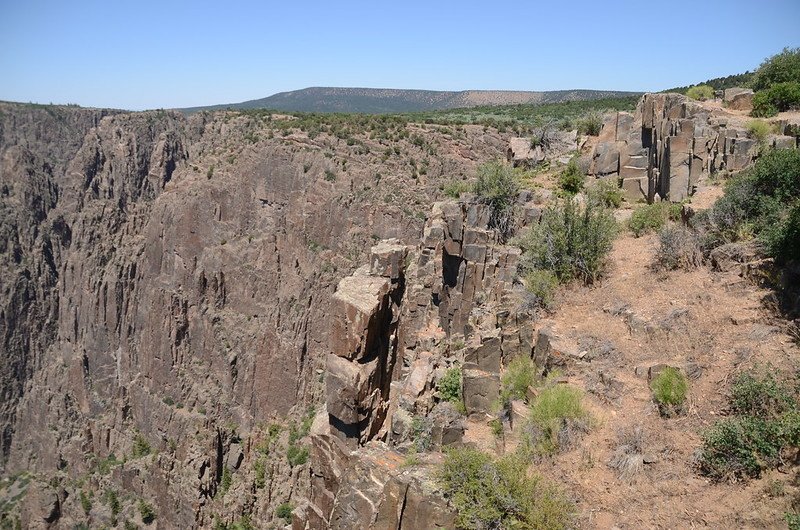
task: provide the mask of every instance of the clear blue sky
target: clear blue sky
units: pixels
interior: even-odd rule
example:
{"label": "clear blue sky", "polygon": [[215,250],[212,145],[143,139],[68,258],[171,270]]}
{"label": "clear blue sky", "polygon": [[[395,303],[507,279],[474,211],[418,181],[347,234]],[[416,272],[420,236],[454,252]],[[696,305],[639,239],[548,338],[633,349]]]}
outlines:
{"label": "clear blue sky", "polygon": [[627,1],[575,0],[466,2],[428,1],[362,2],[330,1],[236,2],[29,0],[0,0],[0,99],[134,109],[177,107],[236,102],[309,86],[350,86],[435,89],[440,90],[483,89],[544,90],[579,88],[633,90],[659,90],[752,69],[785,46],[800,47],[800,0],[705,0]]}

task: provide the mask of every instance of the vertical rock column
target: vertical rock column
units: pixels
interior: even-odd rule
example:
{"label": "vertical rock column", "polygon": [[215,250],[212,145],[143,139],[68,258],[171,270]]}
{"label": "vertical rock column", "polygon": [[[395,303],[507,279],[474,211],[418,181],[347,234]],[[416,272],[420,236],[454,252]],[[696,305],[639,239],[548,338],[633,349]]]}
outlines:
{"label": "vertical rock column", "polygon": [[404,271],[407,248],[392,239],[372,247],[370,265],[341,280],[334,296],[331,337],[331,352],[327,355],[326,400],[331,432],[351,448],[355,448],[378,436],[386,417],[389,405],[389,389],[397,367],[399,306],[405,290]]}

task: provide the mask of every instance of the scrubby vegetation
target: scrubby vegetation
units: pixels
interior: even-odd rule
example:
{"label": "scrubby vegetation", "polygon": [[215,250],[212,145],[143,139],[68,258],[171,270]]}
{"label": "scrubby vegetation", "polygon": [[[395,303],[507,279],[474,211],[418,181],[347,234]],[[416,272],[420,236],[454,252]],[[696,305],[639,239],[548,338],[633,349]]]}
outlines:
{"label": "scrubby vegetation", "polygon": [[592,201],[606,208],[620,208],[624,198],[623,193],[618,183],[610,179],[598,179],[595,184],[587,189],[587,200]]}
{"label": "scrubby vegetation", "polygon": [[691,87],[687,90],[686,95],[690,98],[696,100],[703,101],[714,98],[714,88],[708,85],[703,84]]}
{"label": "scrubby vegetation", "polygon": [[[754,73],[749,71],[741,74],[735,74],[723,77],[715,78],[707,80],[698,84],[709,86],[714,90],[723,90],[727,88],[740,87],[745,87],[750,85],[754,76]],[[692,86],[675,87],[662,92],[676,92],[685,94],[694,86],[699,86],[697,85],[690,85]]]}
{"label": "scrubby vegetation", "polygon": [[757,117],[769,117],[774,116],[783,111],[794,110],[800,108],[800,83],[796,82],[777,83],[776,84],[756,94],[753,99],[753,108],[751,115]]}
{"label": "scrubby vegetation", "polygon": [[602,116],[599,112],[593,111],[575,121],[576,128],[579,134],[589,136],[598,136],[601,131],[603,123]]}
{"label": "scrubby vegetation", "polygon": [[703,443],[698,461],[701,472],[716,480],[738,480],[760,477],[763,471],[782,464],[782,455],[787,448],[800,449],[800,411],[798,407],[798,391],[797,380],[792,384],[783,380],[770,369],[741,373],[731,386],[729,404],[732,415],[718,422],[703,435]]}
{"label": "scrubby vegetation", "polygon": [[462,403],[462,372],[460,366],[453,366],[447,370],[442,378],[437,382],[436,386],[438,397],[442,400],[457,403]]}
{"label": "scrubby vegetation", "polygon": [[156,519],[157,515],[152,505],[148,502],[144,500],[139,500],[138,505],[138,510],[142,520],[146,524],[150,524]]}
{"label": "scrubby vegetation", "polygon": [[688,388],[688,383],[686,378],[682,372],[678,369],[673,367],[665,367],[650,383],[653,399],[657,405],[662,416],[672,416],[681,412],[687,396]]}
{"label": "scrubby vegetation", "polygon": [[800,83],[800,48],[786,48],[781,52],[768,58],[763,62],[755,73],[752,83],[753,90],[758,91],[770,88],[772,86],[779,83],[792,82]]}
{"label": "scrubby vegetation", "polygon": [[505,404],[515,399],[527,401],[527,389],[536,385],[537,381],[536,367],[531,358],[520,356],[511,361],[507,367],[501,379],[501,390],[500,397],[501,403]]}
{"label": "scrubby vegetation", "polygon": [[498,106],[482,106],[465,109],[454,109],[399,115],[404,119],[417,122],[447,125],[458,125],[475,124],[494,127],[502,132],[511,130],[521,136],[527,136],[536,128],[548,123],[554,124],[562,130],[583,129],[583,134],[589,134],[594,131],[599,132],[596,128],[596,117],[601,117],[604,113],[619,111],[632,111],[641,95],[633,95],[624,97],[589,100],[580,100],[555,103]]}
{"label": "scrubby vegetation", "polygon": [[537,305],[546,309],[550,308],[553,304],[555,293],[559,284],[559,280],[555,273],[549,270],[535,269],[531,269],[525,274],[524,281],[527,292],[534,297],[534,301]]}
{"label": "scrubby vegetation", "polygon": [[309,452],[308,447],[295,445],[291,444],[287,449],[287,455],[286,453],[288,464],[292,467],[305,464],[308,460],[309,456]]}
{"label": "scrubby vegetation", "polygon": [[693,220],[693,224],[699,231],[704,249],[708,251],[721,244],[744,240],[754,237],[762,244],[767,253],[780,263],[800,259],[800,150],[773,150],[759,158],[754,166],[729,181],[724,194],[710,210],[699,215]]}
{"label": "scrubby vegetation", "polygon": [[757,119],[747,123],[748,136],[758,142],[759,146],[762,151],[766,148],[768,136],[772,129],[769,123],[763,120]]}
{"label": "scrubby vegetation", "polygon": [[756,93],[753,100],[753,108],[752,115],[758,117],[768,117],[776,115],[778,112],[800,108],[800,48],[791,49],[786,47],[782,52],[765,60],[756,72],[753,81],[752,86]]}
{"label": "scrubby vegetation", "polygon": [[284,520],[287,524],[291,522],[293,508],[291,504],[287,503],[283,503],[277,507],[276,512],[276,517]]}
{"label": "scrubby vegetation", "polygon": [[528,449],[536,454],[552,454],[571,447],[585,433],[589,430],[591,419],[588,412],[583,405],[583,393],[577,388],[564,384],[550,384],[542,388],[531,404],[527,441]]}
{"label": "scrubby vegetation", "polygon": [[512,167],[499,161],[484,163],[478,168],[477,177],[473,190],[480,199],[491,207],[490,227],[497,229],[501,236],[506,237],[514,230],[514,214],[513,210],[514,202],[519,192],[519,186]]}
{"label": "scrubby vegetation", "polygon": [[690,270],[699,266],[702,261],[702,253],[698,236],[693,230],[683,226],[677,225],[664,227],[659,234],[659,246],[656,252],[655,263],[657,269],[668,270],[674,270],[679,269]]}
{"label": "scrubby vegetation", "polygon": [[651,232],[656,232],[662,229],[669,220],[679,220],[682,206],[679,204],[674,204],[667,202],[659,202],[640,206],[634,211],[628,222],[628,226],[634,236],[638,237]]}
{"label": "scrubby vegetation", "polygon": [[146,438],[140,433],[137,433],[134,439],[132,454],[132,458],[140,458],[149,454],[152,450],[150,445]]}
{"label": "scrubby vegetation", "polygon": [[561,173],[559,177],[559,187],[565,192],[570,195],[575,195],[583,189],[585,180],[585,176],[578,164],[576,158],[572,158],[569,162],[565,169]]}
{"label": "scrubby vegetation", "polygon": [[472,190],[472,187],[469,182],[461,180],[454,180],[442,185],[441,189],[446,196],[455,199],[459,199],[461,195],[468,192]]}
{"label": "scrubby vegetation", "polygon": [[637,425],[632,428],[618,431],[617,436],[617,444],[608,465],[613,469],[618,471],[620,479],[633,482],[636,477],[642,470],[644,466],[644,433],[642,427]]}
{"label": "scrubby vegetation", "polygon": [[568,198],[545,210],[542,216],[541,222],[534,226],[517,241],[523,250],[523,267],[525,271],[550,271],[562,284],[577,278],[588,285],[598,279],[602,273],[606,257],[611,248],[617,230],[615,221],[611,213],[601,205],[591,201],[581,205],[574,199]]}
{"label": "scrubby vegetation", "polygon": [[474,449],[464,448],[453,450],[447,454],[440,471],[440,481],[445,495],[449,497],[457,512],[457,526],[466,529],[534,528],[542,530],[562,529],[570,525],[574,507],[564,495],[537,475],[529,476],[525,462],[516,455],[510,455],[494,460],[488,455]]}

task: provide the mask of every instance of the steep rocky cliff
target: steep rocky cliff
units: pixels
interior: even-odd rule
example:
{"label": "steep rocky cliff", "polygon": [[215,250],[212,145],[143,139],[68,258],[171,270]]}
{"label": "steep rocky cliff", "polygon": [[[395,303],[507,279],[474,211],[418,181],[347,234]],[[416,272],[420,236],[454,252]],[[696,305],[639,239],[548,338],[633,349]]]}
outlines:
{"label": "steep rocky cliff", "polygon": [[[2,289],[0,322],[4,348],[0,375],[4,395],[1,414],[4,476],[29,478],[17,507],[24,526],[70,527],[83,521],[94,527],[126,518],[139,520],[138,501],[152,504],[158,526],[169,527],[209,526],[215,518],[230,522],[245,513],[264,522],[274,518],[276,506],[307,486],[300,461],[288,462],[284,452],[298,440],[288,427],[321,399],[324,390],[316,371],[324,371],[329,341],[329,313],[342,302],[333,296],[336,280],[357,268],[374,238],[412,239],[420,232],[428,202],[445,179],[470,173],[476,163],[497,153],[505,143],[498,134],[475,126],[448,133],[403,123],[391,124],[398,137],[390,142],[364,127],[352,130],[349,138],[274,125],[288,117],[228,114],[184,116],[163,112],[126,114],[67,108],[3,104],[0,117],[2,203]],[[118,492],[122,505],[114,510],[103,500],[108,491]]]}
{"label": "steep rocky cliff", "polygon": [[[353,118],[346,123],[263,113],[138,113],[2,104],[0,110],[0,325],[4,351],[0,360],[2,469],[0,504],[3,521],[32,528],[119,527],[128,522],[162,528],[254,527],[411,529],[453,526],[456,515],[434,477],[445,447],[462,444],[505,450],[505,434],[527,411],[513,402],[500,426],[502,443],[488,430],[506,368],[519,356],[535,359],[540,374],[558,366],[597,397],[599,409],[628,401],[603,418],[649,416],[649,392],[639,370],[668,362],[696,368],[699,389],[718,376],[705,351],[692,347],[665,359],[658,326],[630,310],[653,292],[652,272],[644,272],[642,243],[623,242],[609,285],[569,294],[590,308],[543,320],[516,275],[522,252],[494,229],[489,205],[468,193],[459,200],[441,200],[442,184],[471,175],[479,163],[506,154],[510,139],[489,127],[421,125],[388,118]],[[740,121],[676,95],[645,95],[635,113],[609,116],[591,151],[590,174],[618,182],[631,200],[683,200],[710,174],[742,169],[759,154]],[[538,186],[515,197],[518,228],[538,222],[553,193]],[[600,505],[611,502],[574,471],[574,455],[542,463]],[[662,305],[710,306],[731,299],[729,292],[697,297],[674,289],[654,295]],[[437,383],[458,366],[463,409],[440,396]],[[679,527],[695,520],[660,511],[657,516]],[[776,147],[793,147],[796,138],[779,136],[769,139]],[[573,131],[555,159],[579,146]],[[714,321],[705,334],[725,335],[719,330],[734,318]],[[670,481],[694,477],[686,464]],[[646,418],[649,429],[664,429],[657,418]],[[627,259],[643,269],[622,270]],[[605,340],[612,333],[625,352]],[[642,493],[640,503],[663,498]]]}

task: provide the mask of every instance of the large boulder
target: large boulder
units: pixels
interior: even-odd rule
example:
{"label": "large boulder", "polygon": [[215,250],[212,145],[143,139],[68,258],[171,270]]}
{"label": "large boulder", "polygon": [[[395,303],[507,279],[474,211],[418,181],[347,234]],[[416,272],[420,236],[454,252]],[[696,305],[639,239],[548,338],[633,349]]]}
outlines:
{"label": "large boulder", "polygon": [[751,111],[753,107],[753,102],[754,92],[749,89],[735,87],[724,90],[724,99],[723,99],[725,106],[731,109],[745,111]]}

